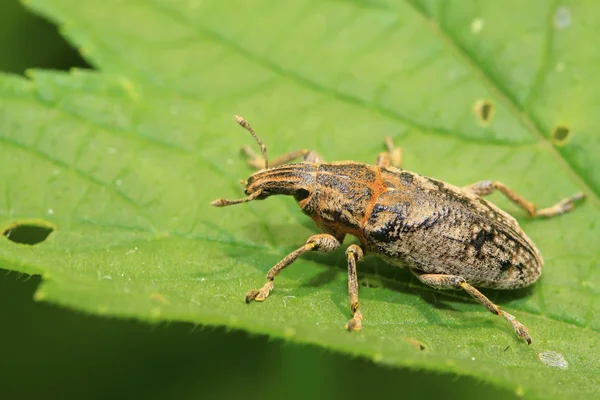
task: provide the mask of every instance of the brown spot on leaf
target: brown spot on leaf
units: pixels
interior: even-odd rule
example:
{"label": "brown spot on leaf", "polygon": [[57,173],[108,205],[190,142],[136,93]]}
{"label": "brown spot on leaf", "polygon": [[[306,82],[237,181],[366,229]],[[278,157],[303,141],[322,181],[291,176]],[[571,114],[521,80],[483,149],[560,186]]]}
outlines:
{"label": "brown spot on leaf", "polygon": [[552,142],[557,146],[563,146],[567,144],[570,139],[572,135],[570,129],[565,126],[559,125],[555,127],[554,128],[552,132]]}
{"label": "brown spot on leaf", "polygon": [[489,100],[481,99],[477,101],[476,100],[473,110],[477,118],[480,125],[485,127],[489,126],[493,119],[495,114],[495,107],[494,103]]}

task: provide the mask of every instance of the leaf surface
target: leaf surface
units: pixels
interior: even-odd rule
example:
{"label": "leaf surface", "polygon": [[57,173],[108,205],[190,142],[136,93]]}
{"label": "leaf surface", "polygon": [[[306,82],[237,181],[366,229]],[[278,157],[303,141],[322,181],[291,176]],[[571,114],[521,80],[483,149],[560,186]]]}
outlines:
{"label": "leaf surface", "polygon": [[[9,75],[0,75],[0,230],[22,223],[50,224],[56,230],[43,242],[31,247],[0,239],[0,262],[5,268],[44,276],[36,298],[97,314],[160,321],[175,321],[228,326],[371,358],[384,364],[472,375],[531,397],[557,398],[586,396],[598,391],[600,320],[598,259],[600,170],[593,162],[599,151],[600,116],[593,112],[599,96],[592,74],[598,59],[595,45],[584,39],[598,36],[594,3],[510,2],[499,3],[346,1],[239,2],[195,1],[107,1],[31,0],[29,7],[57,22],[64,33],[101,72],[32,71],[28,80]],[[239,181],[251,174],[237,150],[252,140],[234,124],[232,114],[244,115],[260,134],[272,157],[299,148],[317,149],[326,159],[373,162],[388,134],[405,149],[404,168],[462,186],[483,179],[499,180],[542,207],[581,190],[589,197],[575,212],[550,220],[531,220],[498,194],[489,199],[515,215],[547,261],[542,279],[529,290],[485,293],[529,327],[535,343],[529,347],[517,339],[509,326],[461,293],[434,291],[416,282],[410,274],[370,257],[360,265],[360,301],[365,318],[363,331],[350,334],[342,329],[349,316],[343,249],[331,255],[306,255],[278,277],[273,295],[263,304],[244,305],[244,293],[263,284],[266,270],[317,231],[290,198],[276,198],[220,210],[208,205],[216,197],[238,198],[243,195]],[[553,362],[558,352],[569,365]],[[480,115],[482,103],[488,106],[485,118]]]}

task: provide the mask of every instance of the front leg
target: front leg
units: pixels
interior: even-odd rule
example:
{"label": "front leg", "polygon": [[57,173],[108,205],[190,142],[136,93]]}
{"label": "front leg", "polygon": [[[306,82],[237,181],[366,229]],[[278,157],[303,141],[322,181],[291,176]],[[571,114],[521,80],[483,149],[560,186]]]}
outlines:
{"label": "front leg", "polygon": [[[325,161],[317,152],[304,149],[287,153],[273,160],[269,163],[269,167],[274,167],[279,166],[300,158],[304,161],[317,163]],[[242,147],[242,152],[247,158],[248,165],[257,170],[263,169],[265,165],[265,162],[262,156],[254,152],[248,145]]]}
{"label": "front leg", "polygon": [[252,300],[259,301],[263,301],[267,298],[274,287],[274,278],[285,268],[294,262],[299,257],[307,252],[312,251],[331,252],[335,250],[341,245],[339,240],[329,234],[319,234],[312,236],[307,240],[306,244],[289,254],[273,267],[269,271],[267,275],[267,281],[261,289],[249,291],[246,295],[246,303],[250,303]]}
{"label": "front leg", "polygon": [[[264,169],[267,165],[267,148],[250,125],[246,120],[239,116],[234,116],[237,123],[249,132],[257,142],[261,150],[262,156],[259,156],[247,146],[242,147],[242,151],[248,158],[248,164],[252,167],[258,170]],[[285,154],[279,157],[270,163],[269,162],[269,167],[275,167],[289,162],[297,158],[302,157],[304,161],[317,163],[323,161],[320,155],[316,152],[303,149]]]}

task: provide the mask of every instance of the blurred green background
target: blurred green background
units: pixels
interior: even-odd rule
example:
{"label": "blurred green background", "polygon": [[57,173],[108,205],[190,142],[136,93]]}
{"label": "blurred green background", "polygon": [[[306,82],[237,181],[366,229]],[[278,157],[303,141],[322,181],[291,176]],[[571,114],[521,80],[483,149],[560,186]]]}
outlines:
{"label": "blurred green background", "polygon": [[[188,324],[149,325],[136,322],[92,317],[31,300],[40,278],[20,275],[0,269],[0,342],[4,346],[0,359],[0,397],[5,399],[22,398],[105,398],[109,397],[162,398],[259,398],[263,399],[296,398],[429,398],[442,395],[447,399],[456,398],[467,399],[485,396],[486,400],[513,398],[514,394],[468,378],[392,369],[378,366],[368,361],[329,353],[315,347],[294,345],[216,328],[194,327]],[[0,0],[0,71],[22,74],[29,68],[67,69],[74,66],[89,67],[73,48],[61,37],[53,25],[27,12],[17,0]]]}

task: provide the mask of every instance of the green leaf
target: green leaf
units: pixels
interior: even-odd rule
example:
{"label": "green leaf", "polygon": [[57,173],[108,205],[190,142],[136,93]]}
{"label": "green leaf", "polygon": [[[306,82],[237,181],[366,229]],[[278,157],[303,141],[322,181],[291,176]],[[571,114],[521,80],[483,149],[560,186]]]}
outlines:
{"label": "green leaf", "polygon": [[[49,226],[55,230],[44,242],[31,246],[0,239],[0,266],[44,277],[35,298],[93,313],[155,321],[177,321],[224,326],[316,345],[390,365],[466,374],[514,390],[517,395],[546,398],[583,397],[597,392],[600,327],[598,255],[600,172],[594,161],[600,150],[600,115],[594,113],[599,91],[594,77],[597,63],[598,12],[594,2],[484,2],[294,2],[140,1],[105,1],[31,0],[28,6],[58,23],[64,33],[101,72],[30,72],[29,81],[12,75],[0,75],[0,231],[22,224]],[[547,260],[542,279],[529,290],[485,293],[529,327],[535,344],[528,346],[516,338],[510,326],[461,293],[434,291],[416,282],[409,274],[371,257],[359,265],[364,330],[350,334],[342,329],[349,316],[343,251],[305,256],[278,277],[273,295],[263,304],[244,305],[244,293],[263,284],[266,270],[317,231],[290,198],[276,198],[225,209],[211,208],[209,202],[218,197],[238,198],[243,194],[238,181],[251,173],[238,153],[239,146],[253,142],[233,121],[232,114],[246,116],[274,155],[301,148],[316,149],[328,159],[373,162],[387,134],[405,149],[405,168],[462,186],[483,179],[500,180],[543,207],[580,190],[588,195],[586,202],[571,213],[552,220],[531,220],[498,194],[490,198],[516,216]],[[552,351],[563,356],[569,367],[550,362]]]}

